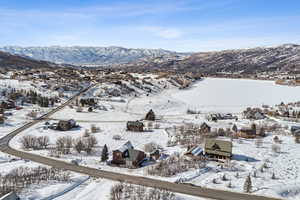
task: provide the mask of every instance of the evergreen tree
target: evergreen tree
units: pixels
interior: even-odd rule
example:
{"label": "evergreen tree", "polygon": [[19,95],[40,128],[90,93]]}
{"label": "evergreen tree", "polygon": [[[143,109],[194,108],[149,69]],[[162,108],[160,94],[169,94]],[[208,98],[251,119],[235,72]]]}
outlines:
{"label": "evergreen tree", "polygon": [[236,124],[234,124],[232,128],[233,131],[236,132],[238,131]]}
{"label": "evergreen tree", "polygon": [[102,162],[106,162],[104,161],[108,160],[108,149],[106,144],[105,144],[102,150],[101,161]]}

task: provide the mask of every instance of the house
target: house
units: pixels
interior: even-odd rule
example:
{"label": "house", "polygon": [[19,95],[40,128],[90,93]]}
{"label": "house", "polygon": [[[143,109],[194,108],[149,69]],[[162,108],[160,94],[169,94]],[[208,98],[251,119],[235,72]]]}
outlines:
{"label": "house", "polygon": [[244,118],[249,119],[256,120],[260,120],[265,118],[265,116],[263,112],[260,108],[248,108],[244,111],[243,112]]}
{"label": "house", "polygon": [[200,132],[203,133],[207,133],[211,132],[211,128],[207,123],[203,122],[200,126]]}
{"label": "house", "polygon": [[232,143],[231,141],[227,141],[211,139],[207,139],[205,143],[205,155],[212,158],[219,159],[230,159],[232,156]]}
{"label": "house", "polygon": [[145,119],[146,120],[155,121],[155,117],[156,119],[155,114],[152,109],[146,114]]}
{"label": "house", "polygon": [[0,196],[0,200],[20,200],[20,198],[15,192],[11,192],[1,197]]}
{"label": "house", "polygon": [[134,168],[139,167],[142,161],[146,158],[146,154],[142,151],[134,149],[134,148],[131,142],[129,141],[123,145],[118,149],[113,151],[113,155],[112,164],[123,165],[125,165],[130,168]]}
{"label": "house", "polygon": [[9,100],[3,100],[1,101],[0,102],[0,108],[5,109],[11,109],[15,108],[15,103],[13,101]]}
{"label": "house", "polygon": [[76,121],[72,119],[68,120],[60,120],[57,125],[56,129],[62,131],[66,131],[71,130],[71,129],[76,127],[77,125],[76,126]]}
{"label": "house", "polygon": [[142,132],[144,131],[144,126],[143,122],[139,121],[128,121],[127,124],[127,131]]}
{"label": "house", "polygon": [[245,127],[244,127],[240,129],[238,133],[239,136],[245,138],[256,138],[256,128],[252,127],[251,128]]}

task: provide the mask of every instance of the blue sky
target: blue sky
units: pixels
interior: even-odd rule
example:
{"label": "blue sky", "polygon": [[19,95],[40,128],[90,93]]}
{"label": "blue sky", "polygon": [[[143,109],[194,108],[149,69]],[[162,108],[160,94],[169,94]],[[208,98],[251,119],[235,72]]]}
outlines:
{"label": "blue sky", "polygon": [[0,0],[0,46],[9,45],[32,46],[48,46],[53,45],[70,46],[74,45],[89,46],[120,46],[138,48],[161,48],[179,51],[205,51],[262,46],[272,46],[287,43],[300,43],[300,0],[294,0],[127,0],[53,0],[49,1],[37,0]]}

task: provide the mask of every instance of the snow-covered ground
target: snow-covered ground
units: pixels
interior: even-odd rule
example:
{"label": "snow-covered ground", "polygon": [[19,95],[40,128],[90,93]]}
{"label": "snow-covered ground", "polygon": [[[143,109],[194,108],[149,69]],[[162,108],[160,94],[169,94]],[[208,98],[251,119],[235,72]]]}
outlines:
{"label": "snow-covered ground", "polygon": [[[180,146],[167,147],[168,135],[165,129],[186,122],[190,122],[199,124],[205,121],[213,128],[231,128],[234,122],[239,127],[250,125],[251,121],[239,118],[239,121],[231,120],[218,121],[218,123],[209,122],[205,120],[205,114],[195,115],[186,114],[187,108],[193,108],[205,112],[239,112],[249,106],[260,106],[264,104],[277,104],[282,101],[286,102],[300,100],[299,88],[275,85],[273,82],[265,81],[218,79],[206,79],[197,83],[190,89],[185,90],[169,89],[156,94],[149,95],[143,94],[135,98],[131,97],[124,97],[125,102],[116,102],[102,101],[98,103],[109,109],[107,111],[99,110],[79,112],[68,107],[53,115],[53,119],[75,119],[81,127],[70,131],[61,132],[48,129],[44,131],[42,123],[36,125],[20,134],[11,141],[11,145],[16,148],[21,148],[19,141],[22,136],[29,134],[37,136],[48,135],[53,145],[57,138],[62,136],[81,137],[86,129],[90,129],[92,123],[101,128],[101,132],[94,134],[98,141],[96,153],[90,156],[83,153],[79,154],[75,153],[59,158],[65,160],[82,159],[81,165],[143,176],[147,176],[145,168],[131,169],[112,167],[100,163],[100,154],[102,146],[106,144],[111,152],[130,139],[135,148],[143,150],[143,146],[150,142],[156,142],[164,148],[164,153],[169,154],[176,152],[182,153],[186,150]],[[299,173],[300,159],[298,155],[300,148],[299,144],[295,144],[293,137],[286,135],[278,135],[282,141],[280,153],[272,153],[273,135],[271,134],[263,139],[263,147],[257,148],[254,140],[233,140],[233,152],[234,156],[232,161],[233,169],[221,168],[218,163],[210,162],[208,166],[209,170],[200,173],[194,169],[170,178],[152,177],[172,181],[182,177],[196,177],[189,182],[201,186],[242,192],[245,178],[249,173],[253,174],[257,169],[257,177],[252,177],[254,193],[292,199],[300,199],[300,180]],[[89,180],[82,185],[67,194],[64,199],[91,199],[95,197],[108,200],[109,190],[113,183],[106,180]],[[126,121],[142,119],[151,108],[159,116],[160,129],[155,129],[151,132],[135,133],[126,131]],[[47,151],[31,151],[45,156],[49,156]],[[116,134],[121,135],[122,140],[115,140],[111,137]],[[265,162],[268,167],[262,173],[259,169]],[[226,173],[227,181],[222,181],[221,177]],[[218,184],[213,183],[212,179],[217,179]],[[230,181],[233,188],[227,188]],[[271,179],[273,172],[277,178]],[[290,124],[278,121],[286,126]]]}
{"label": "snow-covered ground", "polygon": [[236,112],[240,112],[247,107],[256,106],[261,106],[262,104],[273,105],[283,102],[294,102],[300,99],[300,87],[292,87],[277,85],[272,81],[233,79],[211,78],[207,78],[202,81],[197,83],[190,89],[178,92],[172,95],[174,97],[181,100],[194,108],[204,111]]}

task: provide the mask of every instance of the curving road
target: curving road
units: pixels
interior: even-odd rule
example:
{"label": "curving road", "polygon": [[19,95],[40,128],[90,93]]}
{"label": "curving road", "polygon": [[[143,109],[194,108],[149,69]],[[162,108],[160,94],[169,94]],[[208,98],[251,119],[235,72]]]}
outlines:
{"label": "curving road", "polygon": [[19,151],[9,146],[9,141],[15,136],[23,131],[40,122],[45,119],[50,118],[50,116],[59,111],[71,103],[74,99],[82,94],[95,85],[91,85],[91,86],[83,90],[64,103],[38,119],[34,121],[30,122],[23,126],[15,130],[4,137],[0,139],[0,151],[8,154],[35,162],[54,167],[68,170],[79,173],[86,174],[93,177],[99,178],[103,178],[115,181],[127,182],[128,183],[140,185],[168,190],[176,193],[180,193],[204,198],[220,200],[279,200],[279,199],[261,196],[218,190],[199,187],[187,184],[178,184],[170,182],[138,176],[123,174],[86,167],[73,165],[73,164],[62,161],[57,160],[26,152]]}

